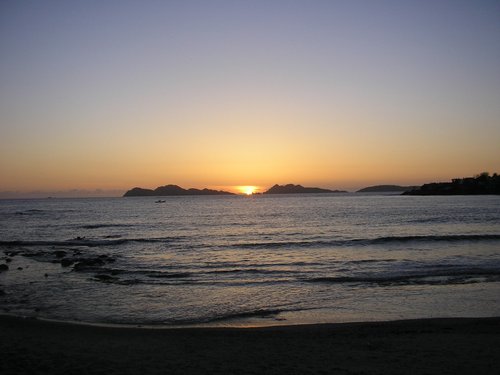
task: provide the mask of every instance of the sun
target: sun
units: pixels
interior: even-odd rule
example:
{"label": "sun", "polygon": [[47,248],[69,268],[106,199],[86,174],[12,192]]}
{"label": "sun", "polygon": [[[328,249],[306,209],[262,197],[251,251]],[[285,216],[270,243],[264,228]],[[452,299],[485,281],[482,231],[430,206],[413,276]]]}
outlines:
{"label": "sun", "polygon": [[240,192],[246,195],[251,195],[255,193],[257,189],[257,187],[255,186],[239,186],[237,187]]}

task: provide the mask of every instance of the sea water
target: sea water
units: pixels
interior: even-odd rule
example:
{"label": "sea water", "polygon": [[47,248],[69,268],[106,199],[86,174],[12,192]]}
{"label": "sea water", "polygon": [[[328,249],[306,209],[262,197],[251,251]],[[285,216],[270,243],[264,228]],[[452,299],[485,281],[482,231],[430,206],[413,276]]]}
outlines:
{"label": "sea water", "polygon": [[76,199],[0,200],[0,264],[7,264],[8,270],[0,272],[0,312],[31,317],[109,324],[160,325],[209,325],[242,326],[401,319],[433,317],[500,316],[500,196],[441,196],[427,197],[351,194],[305,195],[208,196],[162,197],[163,203],[157,203],[155,197]]}

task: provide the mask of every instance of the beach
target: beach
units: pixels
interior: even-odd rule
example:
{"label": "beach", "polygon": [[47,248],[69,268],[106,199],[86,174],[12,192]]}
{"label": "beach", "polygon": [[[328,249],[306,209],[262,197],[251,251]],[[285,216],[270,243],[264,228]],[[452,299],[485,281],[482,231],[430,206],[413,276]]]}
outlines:
{"label": "beach", "polygon": [[106,327],[63,323],[3,316],[0,320],[0,374],[9,374],[248,374],[497,374],[500,363],[500,318],[429,319],[381,322],[304,325],[256,328],[189,328],[167,329]]}

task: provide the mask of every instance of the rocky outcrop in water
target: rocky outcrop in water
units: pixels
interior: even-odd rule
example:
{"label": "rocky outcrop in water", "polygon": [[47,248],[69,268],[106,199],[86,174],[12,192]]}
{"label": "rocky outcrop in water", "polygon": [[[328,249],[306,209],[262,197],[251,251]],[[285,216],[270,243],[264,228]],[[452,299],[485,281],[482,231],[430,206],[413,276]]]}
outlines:
{"label": "rocky outcrop in water", "polygon": [[300,185],[289,184],[285,185],[280,185],[276,184],[265,192],[262,194],[293,194],[316,193],[346,193],[346,191],[325,189],[314,187],[304,187]]}
{"label": "rocky outcrop in water", "polygon": [[200,195],[235,195],[229,192],[209,189],[197,189],[193,188],[185,189],[177,185],[166,185],[164,186],[160,186],[153,190],[136,187],[128,191],[123,195],[124,197],[147,196],[177,196]]}

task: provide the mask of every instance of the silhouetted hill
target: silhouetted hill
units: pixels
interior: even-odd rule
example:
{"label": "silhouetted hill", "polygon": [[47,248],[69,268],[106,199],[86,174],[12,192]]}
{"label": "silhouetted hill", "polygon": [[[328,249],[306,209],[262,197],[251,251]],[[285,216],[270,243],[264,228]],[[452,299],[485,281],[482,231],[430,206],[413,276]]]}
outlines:
{"label": "silhouetted hill", "polygon": [[127,191],[123,196],[125,197],[132,196],[153,196],[153,190],[149,189],[144,189],[142,188],[136,187],[132,189]]}
{"label": "silhouetted hill", "polygon": [[468,195],[491,194],[500,194],[500,177],[496,173],[491,176],[486,171],[475,177],[453,179],[452,182],[429,183],[425,184],[418,188],[402,193],[405,195]]}
{"label": "silhouetted hill", "polygon": [[143,196],[174,196],[197,195],[235,195],[229,192],[209,189],[194,189],[196,188],[185,189],[176,185],[166,185],[164,186],[160,186],[153,190],[136,187],[128,191],[123,195],[124,197]]}
{"label": "silhouetted hill", "polygon": [[288,185],[279,185],[277,184],[263,193],[265,194],[292,194],[315,193],[344,193],[347,191],[333,190],[325,189],[314,187],[304,187],[300,185],[286,184]]}
{"label": "silhouetted hill", "polygon": [[374,192],[402,192],[412,190],[417,188],[417,186],[410,186],[388,185],[376,185],[374,186],[366,187],[357,191],[357,193]]}

